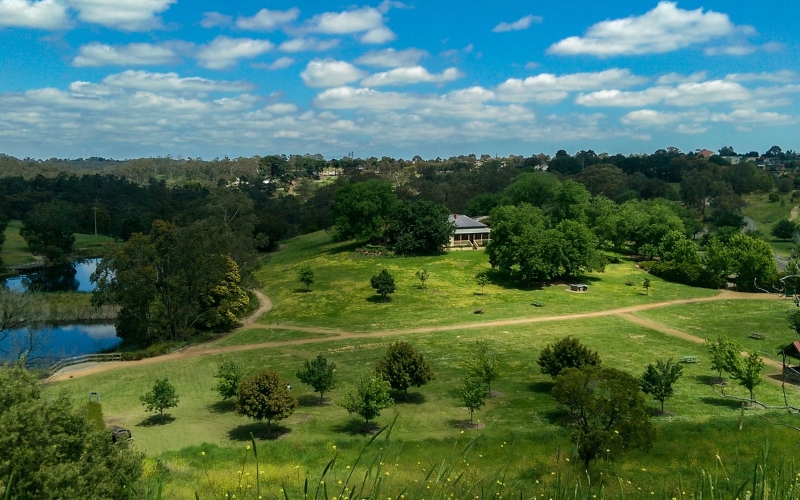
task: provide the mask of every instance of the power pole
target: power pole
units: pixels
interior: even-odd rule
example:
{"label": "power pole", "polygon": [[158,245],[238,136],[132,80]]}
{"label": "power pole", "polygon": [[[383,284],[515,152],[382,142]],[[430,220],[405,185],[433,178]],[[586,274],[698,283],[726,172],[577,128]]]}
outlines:
{"label": "power pole", "polygon": [[97,216],[96,218],[97,212],[97,208],[96,206],[92,208],[94,212],[94,230],[96,238],[98,236],[97,231]]}

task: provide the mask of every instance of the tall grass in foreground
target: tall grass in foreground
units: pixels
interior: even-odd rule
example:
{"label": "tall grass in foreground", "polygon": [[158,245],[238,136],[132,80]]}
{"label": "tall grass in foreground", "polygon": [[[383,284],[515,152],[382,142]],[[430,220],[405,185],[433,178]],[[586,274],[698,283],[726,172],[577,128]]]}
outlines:
{"label": "tall grass in foreground", "polygon": [[[769,500],[800,499],[800,474],[793,461],[772,457],[768,444],[763,447],[755,461],[738,467],[727,465],[720,456],[705,468],[700,468],[690,477],[654,477],[650,484],[662,484],[659,488],[638,486],[615,473],[612,461],[588,473],[577,464],[568,462],[567,454],[559,452],[551,473],[532,484],[508,479],[509,462],[488,474],[470,466],[470,460],[476,458],[472,449],[480,437],[455,445],[450,458],[431,465],[416,463],[420,466],[411,477],[397,468],[404,449],[387,446],[394,422],[370,438],[352,463],[341,463],[335,446],[331,447],[333,456],[316,476],[302,477],[299,467],[294,471],[276,471],[267,458],[259,455],[255,439],[247,446],[235,471],[222,474],[208,463],[201,484],[195,485],[195,499],[351,500],[355,499],[386,500],[484,500],[496,499],[561,500],[663,499],[682,500]],[[147,479],[139,491],[131,489],[131,498],[160,499],[168,471],[160,462],[154,462],[146,475]]]}

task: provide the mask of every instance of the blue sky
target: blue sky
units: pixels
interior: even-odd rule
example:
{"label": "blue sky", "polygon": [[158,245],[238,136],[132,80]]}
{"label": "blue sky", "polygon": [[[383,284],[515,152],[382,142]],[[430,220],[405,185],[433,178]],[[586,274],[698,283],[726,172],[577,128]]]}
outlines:
{"label": "blue sky", "polygon": [[357,156],[431,157],[461,154],[553,154],[556,150],[637,153],[675,146],[685,151],[731,145],[743,152],[780,145],[785,149],[799,149],[800,39],[800,5],[794,2],[692,1],[476,1],[398,2],[351,4],[333,2],[164,0],[0,0],[0,152],[22,157],[129,157],[165,155],[203,157],[317,153],[338,158],[353,150]]}

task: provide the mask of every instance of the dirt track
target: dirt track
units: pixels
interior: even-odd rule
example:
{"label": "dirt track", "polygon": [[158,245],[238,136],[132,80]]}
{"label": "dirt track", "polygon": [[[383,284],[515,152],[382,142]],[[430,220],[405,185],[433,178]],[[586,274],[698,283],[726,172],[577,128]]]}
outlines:
{"label": "dirt track", "polygon": [[[618,316],[654,330],[695,342],[704,342],[698,337],[633,315],[632,313],[676,305],[701,303],[725,300],[777,300],[781,298],[776,295],[754,294],[723,291],[712,297],[676,300],[584,313],[522,318],[431,327],[369,332],[354,332],[333,329],[284,325],[262,325],[255,323],[258,318],[272,309],[273,305],[270,299],[261,292],[255,291],[261,303],[260,308],[243,321],[241,326],[235,332],[256,328],[264,328],[330,334],[335,336],[222,347],[217,347],[212,343],[195,346],[170,354],[141,360],[110,363],[88,367],[54,376],[50,381],[58,381],[81,377],[127,367],[160,363],[193,357],[236,352],[282,346],[300,345],[339,340],[441,332],[445,331],[464,330],[559,321],[568,321],[613,316]],[[771,360],[764,360],[768,365],[773,366]]]}

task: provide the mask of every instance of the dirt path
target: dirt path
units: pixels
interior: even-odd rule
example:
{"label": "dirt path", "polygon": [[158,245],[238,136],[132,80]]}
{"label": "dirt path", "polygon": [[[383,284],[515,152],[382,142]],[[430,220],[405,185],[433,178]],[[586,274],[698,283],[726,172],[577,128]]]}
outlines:
{"label": "dirt path", "polygon": [[[302,339],[220,347],[210,343],[191,347],[171,354],[135,361],[108,363],[60,374],[53,377],[50,381],[58,381],[81,377],[132,366],[139,366],[171,361],[200,356],[212,355],[283,346],[291,346],[333,341],[366,338],[380,338],[401,335],[431,333],[560,321],[568,321],[613,316],[641,318],[632,315],[632,313],[676,305],[701,303],[725,300],[779,300],[780,296],[774,295],[756,294],[721,291],[716,295],[711,297],[688,299],[681,299],[593,312],[535,317],[417,328],[368,332],[354,332],[334,329],[285,325],[262,325],[254,322],[258,317],[272,308],[272,300],[257,291],[262,306],[242,324],[235,332],[256,328],[279,330],[287,330],[334,335],[330,337]],[[692,341],[703,340],[685,333],[680,332]],[[674,330],[666,333],[673,334],[680,331]],[[668,327],[654,323],[662,328]],[[657,328],[652,328],[658,331],[664,331]]]}
{"label": "dirt path", "polygon": [[239,329],[250,328],[254,326],[257,319],[272,310],[273,306],[272,300],[259,290],[253,289],[252,291],[254,295],[256,295],[259,301],[260,305],[253,313],[242,321],[242,327]]}
{"label": "dirt path", "polygon": [[789,220],[792,221],[796,219],[800,216],[800,206],[795,206],[791,211],[790,217]]}

